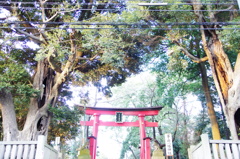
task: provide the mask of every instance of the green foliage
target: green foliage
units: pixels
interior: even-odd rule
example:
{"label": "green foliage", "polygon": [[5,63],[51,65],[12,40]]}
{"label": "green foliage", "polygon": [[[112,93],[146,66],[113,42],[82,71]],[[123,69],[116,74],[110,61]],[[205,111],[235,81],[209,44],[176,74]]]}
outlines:
{"label": "green foliage", "polygon": [[[24,64],[24,58],[27,62],[27,56],[22,55],[22,50],[16,51],[18,50],[13,50],[14,53],[9,55],[5,54],[2,51],[0,54],[0,89],[6,89],[12,93],[14,106],[15,106],[16,114],[16,118],[19,124],[18,123],[18,128],[22,131],[29,106],[30,98],[33,97],[37,97],[39,94],[39,90],[33,89],[31,81],[31,77],[26,64]],[[21,60],[17,60],[17,56],[22,57]]]}
{"label": "green foliage", "polygon": [[68,144],[61,145],[63,146],[61,147],[64,153],[65,158],[70,159],[76,159],[78,156],[78,152],[79,152],[78,150],[80,146],[81,142],[80,142],[77,138],[73,139],[69,141],[68,140]]}
{"label": "green foliage", "polygon": [[[196,94],[203,93],[198,91],[201,86],[198,76],[197,65],[190,62],[190,60],[183,55],[173,42],[179,42],[183,46],[189,49],[196,56],[204,56],[203,52],[198,52],[199,47],[193,47],[193,45],[199,45],[201,39],[198,32],[188,31],[178,31],[142,30],[138,29],[132,30],[121,30],[130,27],[140,27],[135,25],[129,26],[117,26],[105,25],[104,27],[111,29],[101,29],[102,26],[92,25],[86,26],[86,30],[74,29],[77,33],[75,38],[73,39],[76,44],[77,48],[75,48],[83,54],[78,60],[72,62],[74,63],[70,77],[66,77],[66,84],[76,84],[83,85],[91,82],[103,92],[110,95],[109,86],[113,86],[125,82],[127,76],[140,72],[140,64],[150,61],[150,67],[152,66],[157,75],[157,82],[151,81],[144,87],[142,81],[136,84],[124,85],[118,92],[113,102],[115,106],[136,107],[156,106],[161,105],[165,106],[165,111],[164,109],[157,119],[161,124],[162,129],[166,132],[172,132],[172,127],[177,124],[177,114],[181,121],[182,127],[178,129],[179,136],[185,135],[187,127],[184,122],[187,120],[186,114],[179,113],[175,106],[179,98],[183,98],[190,94]],[[65,23],[55,26],[67,29],[45,30],[44,33],[47,43],[42,44],[38,50],[34,50],[29,48],[27,37],[22,35],[24,39],[12,40],[11,33],[8,29],[4,37],[11,39],[11,43],[5,45],[0,54],[0,89],[6,88],[13,93],[16,110],[22,123],[25,119],[30,97],[36,97],[39,91],[32,89],[32,78],[34,75],[37,62],[46,59],[50,59],[60,68],[64,67],[67,61],[72,54],[70,38],[70,34],[73,30],[67,28]],[[197,22],[194,12],[185,12],[181,11],[175,12],[170,11],[166,12],[156,12],[146,11],[147,9],[180,10],[190,10],[193,8],[189,5],[177,5],[142,7],[134,5],[125,7],[125,4],[121,3],[120,11],[113,13],[115,11],[100,11],[96,10],[98,6],[93,6],[93,9],[89,11],[72,11],[75,9],[82,6],[73,4],[69,1],[64,1],[64,7],[69,12],[63,12],[54,18],[52,22],[75,22],[79,21],[88,22],[104,22],[137,23],[148,24],[155,28],[160,27],[157,23],[180,22]],[[80,116],[80,111],[65,106],[66,98],[70,95],[68,91],[63,91],[60,87],[61,93],[58,105],[48,111],[53,114],[53,121],[51,122],[50,139],[48,140],[53,140],[53,135],[61,136],[63,141],[73,138],[78,132],[77,126]],[[230,31],[225,30],[221,32],[228,54],[235,59],[239,49],[239,36],[237,29],[233,35]],[[33,9],[26,12],[23,7],[36,7],[31,4],[21,4],[22,8],[16,9],[23,19],[18,20],[28,21],[32,20],[41,21],[41,12]],[[138,146],[137,141],[138,137],[137,130],[133,129],[129,129],[130,135],[125,139],[121,158],[129,149],[129,144],[136,152]],[[49,8],[53,7],[57,10],[49,9],[45,11],[48,19],[54,15],[56,11],[61,11],[62,5],[48,4]],[[181,138],[177,138],[174,144],[177,150],[181,151],[186,148],[187,143],[183,143]],[[198,125],[197,131],[202,132],[206,129],[207,122],[205,118],[202,123]],[[170,28],[187,28],[190,26],[176,26],[170,25],[163,27]],[[162,40],[150,42],[154,37],[160,36]],[[101,85],[101,79],[106,79],[108,86]],[[151,52],[144,61],[140,61],[147,52]],[[167,50],[173,50],[172,55],[166,55]],[[172,0],[167,0],[168,3],[179,3]],[[21,45],[21,49],[15,48],[16,44]],[[39,33],[30,32],[31,35],[38,35]],[[78,24],[69,27],[79,28]],[[157,139],[162,140],[161,132]],[[135,1],[127,1],[130,3],[139,3]],[[41,40],[45,38],[40,32]],[[186,156],[186,151],[181,153]],[[12,14],[16,16],[16,12]]]}
{"label": "green foliage", "polygon": [[[166,70],[162,72],[161,70],[155,72],[158,72],[157,80],[158,84],[158,89],[157,87],[158,94],[161,98],[160,102],[162,105],[172,107],[173,104],[176,98],[187,95],[191,92],[197,91],[201,87],[199,79],[194,79],[192,78],[196,76],[194,72],[188,72],[189,68],[187,67],[188,68],[176,67],[177,66],[173,67],[174,70]],[[168,62],[168,66],[164,66],[166,69],[169,65],[169,63]],[[160,64],[162,68],[162,66],[164,64]],[[172,71],[177,71],[175,72]]]}
{"label": "green foliage", "polygon": [[[226,26],[222,27],[227,29],[220,32],[219,33],[222,40],[223,45],[224,43],[224,48],[226,52],[227,53],[230,60],[233,64],[236,62],[237,56],[239,52],[239,48],[238,41],[240,41],[240,30],[226,30],[231,27],[231,28],[234,27],[238,28],[240,26],[234,25],[232,26]],[[232,21],[233,22],[239,22],[240,17],[237,18]]]}
{"label": "green foliage", "polygon": [[118,23],[119,22],[131,23],[142,22],[142,20],[146,19],[146,17],[150,16],[148,11],[144,9],[144,7],[136,5],[132,5],[135,4],[137,4],[141,2],[133,1],[129,1],[126,3],[131,3],[131,5],[128,5],[126,10],[122,12],[121,18],[118,19]]}
{"label": "green foliage", "polygon": [[[32,97],[37,95],[38,91],[33,89],[31,84],[29,80],[30,80],[30,76],[28,72],[26,70],[23,65],[19,64],[18,64],[13,61],[13,63],[7,63],[5,62],[0,65],[0,73],[1,71],[0,80],[0,89],[6,88],[13,93],[14,96],[20,96],[24,97],[23,100],[26,99],[26,100],[30,98],[28,97]],[[2,61],[0,61],[0,62],[4,62]]]}
{"label": "green foliage", "polygon": [[[121,37],[121,35],[116,32],[109,30],[85,30],[81,33],[85,35],[83,35],[84,42],[82,45],[83,49],[89,50],[93,50],[94,55],[95,54],[102,54],[101,60],[102,64],[108,64],[112,65],[116,67],[123,67],[124,65],[124,61],[125,53],[124,48],[130,47],[133,44],[125,43]],[[110,28],[112,28],[111,25]]]}
{"label": "green foliage", "polygon": [[47,33],[46,32],[46,36],[50,39],[48,41],[48,45],[42,45],[35,57],[35,60],[38,61],[42,60],[51,56],[54,57],[54,60],[60,62],[66,62],[67,58],[66,60],[67,55],[71,54],[71,51],[69,51],[70,46],[66,45],[66,44],[64,45],[66,39],[68,35],[67,31],[66,30],[58,29],[60,30],[55,30],[51,32]]}
{"label": "green foliage", "polygon": [[135,150],[134,152],[136,156],[137,154],[138,156],[139,152],[137,152],[139,148],[139,132],[138,128],[134,127],[131,128],[128,128],[128,134],[126,138],[124,140],[122,144],[123,144],[122,150],[121,151],[120,158],[123,159],[126,153],[132,152],[130,150],[130,149]]}
{"label": "green foliage", "polygon": [[178,154],[176,155],[178,156],[182,159],[188,159],[188,153],[187,151],[189,147],[189,144],[186,144],[184,140],[180,139],[177,138],[173,143],[173,146],[174,154]]}
{"label": "green foliage", "polygon": [[[118,4],[119,12],[100,10],[102,9],[115,8],[108,5],[96,5],[89,11],[83,6],[72,1],[64,1],[61,3],[45,3],[46,8],[43,15],[39,3],[24,3],[12,10],[10,5],[3,10],[9,10],[9,16],[14,20],[24,22],[17,25],[20,27],[32,26],[31,29],[3,29],[2,32],[0,60],[0,88],[6,88],[13,93],[15,107],[18,115],[18,120],[21,126],[19,126],[20,130],[24,125],[28,108],[34,105],[40,107],[44,105],[48,102],[48,95],[53,92],[52,87],[58,79],[59,74],[69,61],[72,65],[65,69],[66,71],[61,76],[62,83],[60,83],[55,99],[58,99],[56,108],[51,108],[50,113],[53,113],[53,123],[51,123],[51,132],[64,136],[64,140],[69,139],[77,134],[76,126],[71,123],[76,121],[72,117],[77,116],[77,112],[73,113],[71,109],[67,107],[64,108],[59,106],[66,105],[66,98],[70,96],[67,91],[63,91],[68,84],[79,84],[83,85],[91,83],[98,87],[100,91],[110,95],[109,87],[124,82],[127,76],[140,71],[140,64],[139,60],[142,58],[144,46],[138,40],[133,38],[129,32],[127,37],[120,29],[114,30],[105,30],[93,25],[85,27],[93,27],[97,29],[93,30],[87,30],[79,29],[79,25],[68,25],[64,22],[113,22],[124,22],[122,21],[134,23],[144,19],[148,15],[136,10],[131,10],[131,14],[125,12],[121,15],[122,10],[125,9],[125,4],[121,1],[113,2]],[[36,97],[38,103],[30,104],[30,97]],[[107,79],[107,86],[101,86],[101,79]],[[41,87],[41,90],[36,90],[32,87]],[[51,141],[53,138],[53,133],[49,133]],[[38,23],[45,21],[50,22],[46,24]],[[107,25],[104,27],[115,28],[115,27]],[[41,61],[44,66],[39,67]],[[84,9],[79,13],[79,8]],[[49,78],[52,83],[47,83]],[[40,74],[39,79],[34,78],[36,77]],[[66,134],[69,130],[72,133]],[[38,96],[40,91],[42,96]],[[29,21],[33,22],[25,24]],[[75,115],[70,116],[71,113]]]}
{"label": "green foliage", "polygon": [[136,76],[133,76],[126,81],[125,83],[120,86],[112,88],[113,96],[110,100],[110,104],[111,104],[117,107],[149,107],[158,106],[160,105],[159,98],[159,97],[156,91],[155,76],[155,75],[148,72],[144,72]]}
{"label": "green foliage", "polygon": [[[181,106],[181,102],[180,98],[182,99],[181,95],[186,95],[188,90],[193,88],[188,88],[191,84],[188,85],[186,84],[183,89],[183,84],[175,82],[174,78],[172,79],[168,76],[165,78],[158,78],[165,82],[164,85],[156,84],[155,74],[147,73],[143,73],[127,80],[127,82],[118,87],[113,87],[113,97],[109,99],[110,103],[116,107],[138,107],[165,106],[160,112],[158,116],[153,119],[159,123],[159,128],[156,129],[156,137],[158,141],[162,144],[164,144],[164,138],[163,134],[168,133],[174,134],[177,130],[176,140],[176,144],[174,140],[176,147],[178,143],[178,153],[186,158],[186,153],[183,149],[187,147],[190,143],[179,143],[185,140],[184,136],[190,131],[193,130],[190,123],[190,118],[186,112],[186,114],[182,113]],[[129,128],[128,132],[129,134],[123,142],[123,147],[121,153],[121,159],[126,153],[131,154],[129,147],[131,147],[134,152],[138,155],[139,151],[136,147],[139,143],[139,129],[133,129]],[[162,90],[166,88],[166,96],[162,96],[161,92],[156,90],[158,90],[160,86],[162,86]],[[152,128],[147,128],[147,136],[153,137],[153,132]],[[172,95],[172,99],[170,104],[170,99],[165,99],[171,95],[170,93],[175,93],[175,95]],[[145,120],[151,121],[151,117],[146,117]],[[167,90],[168,86],[174,90]],[[132,118],[133,121],[137,120],[136,118]],[[166,63],[163,67],[167,68]],[[188,120],[188,124],[184,123]],[[181,93],[181,90],[186,93]],[[135,133],[135,136],[131,135]],[[161,58],[163,61],[165,59]],[[179,93],[175,92],[178,91]]]}
{"label": "green foliage", "polygon": [[63,144],[67,141],[74,138],[79,135],[79,122],[83,113],[76,107],[70,108],[67,106],[59,106],[55,107],[52,107],[48,110],[53,114],[53,118],[50,124],[49,135],[48,140],[50,141],[54,141],[56,136],[57,136],[61,138],[61,143],[63,143]]}

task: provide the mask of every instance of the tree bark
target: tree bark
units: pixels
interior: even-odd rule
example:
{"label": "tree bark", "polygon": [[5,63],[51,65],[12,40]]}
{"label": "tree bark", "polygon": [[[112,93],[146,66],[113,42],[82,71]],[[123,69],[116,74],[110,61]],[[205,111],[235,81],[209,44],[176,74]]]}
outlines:
{"label": "tree bark", "polygon": [[[236,67],[240,65],[239,55],[235,65],[235,70],[233,71],[230,61],[228,57],[223,48],[223,45],[220,40],[218,35],[215,30],[207,30],[207,35],[203,25],[200,25],[203,48],[208,58],[208,61],[210,65],[215,85],[226,117],[228,126],[230,130],[232,139],[238,140],[238,136],[236,128],[236,124],[234,118],[234,116],[238,108],[240,108],[240,102],[239,104],[240,94],[239,90],[240,86],[240,74],[239,67]],[[198,22],[204,22],[204,18],[203,13],[199,10],[201,10],[202,5],[194,5],[198,1],[192,1],[195,13],[198,17]],[[213,22],[218,21],[215,17],[214,13],[209,11],[208,14],[210,21]],[[213,28],[217,28],[214,25]]]}
{"label": "tree bark", "polygon": [[49,68],[49,64],[47,60],[47,59],[38,62],[37,72],[36,73],[34,77],[33,86],[35,89],[40,90],[40,96],[37,98],[32,98],[30,104],[30,106],[27,117],[26,122],[23,129],[21,133],[21,140],[37,140],[38,135],[43,135],[47,136],[49,124],[51,119],[51,115],[48,111],[49,107],[55,107],[59,92],[62,86],[69,74],[72,70],[73,66],[72,68],[73,63],[71,61],[73,57],[68,59],[71,60],[67,62],[64,68],[61,73],[59,73]]}
{"label": "tree bark", "polygon": [[0,90],[0,107],[2,114],[3,136],[4,136],[3,140],[6,141],[17,141],[19,134],[18,128],[17,125],[16,116],[13,101],[12,95],[10,91],[4,88]]}
{"label": "tree bark", "polygon": [[208,110],[208,115],[210,119],[211,125],[212,135],[214,140],[220,140],[221,138],[219,128],[217,121],[216,115],[215,112],[214,107],[210,93],[208,82],[206,70],[204,63],[200,63],[199,66],[201,74],[203,89],[206,100],[206,102]]}
{"label": "tree bark", "polygon": [[[51,25],[44,22],[57,22],[59,21],[54,18],[60,18],[55,15],[67,16],[67,14],[75,14],[73,13],[67,13],[55,10],[55,14],[50,8],[57,6],[48,4],[43,0],[39,0],[42,12],[36,12],[42,19],[36,20],[43,22],[37,26],[27,22],[31,18],[32,14],[23,12],[22,9],[18,8],[17,2],[13,8],[11,4],[7,5],[8,10],[14,15],[17,15],[19,21],[23,21],[24,23],[19,24],[13,29],[15,33],[27,36],[23,39],[28,38],[40,45],[40,43],[42,48],[41,50],[46,52],[41,52],[43,58],[48,57],[38,62],[35,67],[35,61],[31,64],[31,68],[36,67],[33,78],[31,79],[33,84],[33,89],[39,90],[39,96],[30,99],[29,108],[25,123],[22,131],[18,131],[15,121],[9,119],[12,119],[16,120],[11,93],[2,91],[1,94],[4,94],[0,98],[3,119],[5,124],[4,128],[6,132],[4,134],[19,134],[17,135],[10,135],[5,139],[10,140],[36,140],[38,135],[47,135],[48,127],[51,118],[51,114],[47,111],[49,107],[54,107],[57,101],[59,92],[69,75],[74,69],[86,73],[92,69],[97,69],[104,66],[98,64],[100,55],[103,51],[96,50],[97,53],[91,49],[87,51],[84,49],[85,54],[83,54],[81,44],[81,32],[71,29],[70,37],[65,37],[65,34],[59,34],[55,37],[50,35],[57,33],[45,29]],[[80,21],[95,15],[90,10],[88,11],[83,11],[79,17]],[[58,47],[54,48],[55,45],[51,46],[53,41],[60,44],[59,47],[64,48],[59,52],[64,51],[63,59],[59,60],[58,52]],[[28,27],[33,29],[19,29],[17,26]],[[110,66],[102,69],[102,70],[115,68],[115,66]],[[63,24],[56,24],[55,27],[57,28]],[[90,8],[92,7],[87,5],[82,8]],[[93,0],[87,0],[87,2],[93,3]],[[31,62],[26,62],[27,65],[32,62],[30,59]],[[44,9],[45,6],[50,9]],[[68,34],[70,30],[65,33],[66,34]],[[97,59],[97,63],[93,60]],[[10,118],[8,114],[12,114]],[[6,95],[8,98],[4,98]],[[37,51],[32,53],[37,53]]]}
{"label": "tree bark", "polygon": [[36,98],[32,98],[30,102],[30,105],[26,121],[24,125],[24,127],[21,133],[21,140],[37,140],[37,136],[40,135],[47,135],[48,126],[50,121],[51,117],[46,108],[50,106],[54,106],[52,100],[52,99],[57,97],[57,94],[53,95],[53,86],[55,73],[48,67],[48,63],[47,60],[43,60],[38,62],[37,68],[33,81],[33,88],[36,89],[40,91],[40,95]]}
{"label": "tree bark", "polygon": [[235,93],[240,91],[239,90],[239,82],[240,78],[236,78],[239,76],[234,75],[233,77],[233,72],[229,59],[223,49],[223,45],[222,44],[218,38],[218,35],[213,32],[214,37],[209,39],[211,40],[210,41],[207,46],[205,37],[202,33],[204,49],[207,54],[211,68],[214,81],[215,85],[217,89],[220,100],[223,107],[224,113],[226,117],[228,126],[230,130],[232,138],[233,139],[237,140],[238,138],[234,116],[237,110],[240,106],[240,104],[238,100],[240,97],[240,93]]}

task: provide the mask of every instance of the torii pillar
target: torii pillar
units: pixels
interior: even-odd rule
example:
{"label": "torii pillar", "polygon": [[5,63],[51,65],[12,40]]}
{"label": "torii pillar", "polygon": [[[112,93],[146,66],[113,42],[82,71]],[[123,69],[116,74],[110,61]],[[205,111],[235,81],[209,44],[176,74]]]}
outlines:
{"label": "torii pillar", "polygon": [[[149,122],[145,120],[145,116],[151,116],[158,115],[158,113],[162,108],[163,107],[158,107],[136,108],[114,108],[92,107],[86,107],[85,112],[85,114],[89,115],[93,115],[94,119],[90,121],[80,121],[81,125],[92,126],[93,126],[93,132],[91,137],[89,137],[90,141],[90,151],[91,159],[96,159],[97,145],[98,127],[101,126],[128,126],[139,127],[140,129],[140,159],[151,159],[151,157],[150,142],[151,138],[146,136],[146,127],[158,127],[158,123],[156,122]],[[122,119],[122,115],[128,115],[138,116],[139,120],[134,122],[123,122]],[[99,120],[100,116],[101,115],[114,115],[116,116],[116,120],[115,122],[111,122],[103,121]],[[80,106],[82,110],[85,107],[81,106]]]}

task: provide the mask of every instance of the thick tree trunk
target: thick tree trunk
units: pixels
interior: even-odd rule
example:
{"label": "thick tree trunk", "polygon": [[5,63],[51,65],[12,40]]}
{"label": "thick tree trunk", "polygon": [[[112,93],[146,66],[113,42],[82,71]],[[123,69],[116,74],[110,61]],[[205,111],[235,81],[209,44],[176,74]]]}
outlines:
{"label": "thick tree trunk", "polygon": [[2,122],[3,128],[3,136],[4,136],[3,140],[6,141],[15,141],[18,139],[19,133],[17,126],[16,117],[13,101],[12,95],[10,91],[3,88],[3,89],[0,90],[0,107],[2,114],[3,124]]}
{"label": "thick tree trunk", "polygon": [[40,95],[36,98],[32,98],[30,102],[30,105],[25,124],[20,136],[21,140],[37,140],[37,136],[40,135],[47,135],[49,123],[51,118],[50,114],[48,112],[48,107],[50,106],[54,106],[52,102],[52,98],[57,98],[57,93],[53,93],[53,88],[54,78],[55,76],[53,71],[49,68],[47,60],[43,60],[38,62],[37,68],[33,81],[33,88],[38,90],[40,91]]}
{"label": "thick tree trunk", "polygon": [[[36,73],[35,73],[33,81],[33,88],[39,90],[41,94],[37,97],[30,100],[29,109],[26,120],[23,130],[19,132],[19,135],[11,139],[18,140],[27,140],[25,141],[33,140],[37,140],[38,135],[43,135],[47,136],[49,124],[51,119],[51,115],[48,111],[49,106],[50,107],[54,107],[57,99],[58,97],[58,92],[61,87],[61,86],[65,80],[63,80],[59,74],[55,74],[55,72],[50,68],[49,67],[48,62],[45,58],[45,60],[41,61],[38,62]],[[4,119],[8,116],[3,116],[3,120]],[[67,77],[68,74],[63,75]],[[15,116],[14,119],[16,119]],[[8,131],[7,128],[6,131]]]}
{"label": "thick tree trunk", "polygon": [[237,111],[240,107],[240,54],[239,52],[237,59],[234,70],[234,74],[232,84],[228,91],[228,99],[226,104],[226,108],[224,109],[224,113],[225,113],[228,124],[231,134],[232,138],[234,139],[238,139],[238,135],[237,132],[240,131],[236,129],[236,123],[235,119],[239,120],[240,117],[239,117],[235,115]]}
{"label": "thick tree trunk", "polygon": [[18,131],[17,126],[16,117],[11,93],[3,90],[0,93],[0,101],[4,126],[4,140],[37,140],[38,135],[43,135],[47,136],[49,126],[51,118],[51,114],[48,111],[49,107],[55,107],[58,97],[59,92],[66,79],[73,70],[76,63],[76,45],[74,41],[74,37],[75,31],[74,33],[70,36],[71,46],[71,50],[72,54],[69,55],[68,59],[64,65],[55,67],[55,61],[50,58],[51,54],[48,56],[50,57],[40,61],[39,60],[37,66],[36,71],[33,77],[33,88],[40,91],[39,97],[31,98],[28,112],[25,124],[22,131]]}
{"label": "thick tree trunk", "polygon": [[36,140],[38,135],[43,135],[47,136],[49,126],[51,118],[51,114],[48,111],[49,107],[55,107],[59,92],[62,86],[69,74],[72,70],[74,63],[72,62],[74,57],[70,57],[68,62],[66,64],[62,72],[57,72],[50,68],[49,67],[47,59],[43,60],[38,63],[37,71],[35,75],[33,83],[33,87],[38,90],[40,90],[40,96],[37,98],[32,98],[30,104],[30,106],[27,117],[26,122],[20,136],[21,140]]}
{"label": "thick tree trunk", "polygon": [[[204,30],[204,25],[200,26],[203,46],[205,52],[208,58],[208,61],[210,65],[215,85],[218,92],[219,97],[227,120],[227,123],[231,133],[232,139],[238,139],[236,128],[236,124],[234,118],[236,112],[239,107],[240,109],[240,101],[239,103],[240,95],[239,89],[240,87],[240,73],[239,68],[240,64],[239,55],[235,66],[235,70],[233,71],[230,61],[228,57],[223,48],[223,45],[219,39],[218,35],[215,30]],[[198,17],[198,22],[204,22],[204,18],[203,13],[199,10],[201,10],[202,5],[194,5],[196,3],[200,3],[200,1],[192,1],[195,12]],[[211,22],[216,22],[217,20],[213,12],[209,11],[208,14]]]}
{"label": "thick tree trunk", "polygon": [[201,74],[203,88],[206,100],[206,102],[208,110],[208,115],[210,119],[211,124],[212,134],[214,140],[220,140],[221,138],[218,124],[212,100],[210,93],[209,86],[208,87],[208,82],[206,70],[204,63],[200,63],[199,66]]}
{"label": "thick tree trunk", "polygon": [[214,82],[217,87],[217,88],[221,103],[223,106],[224,113],[226,117],[228,126],[230,130],[232,139],[233,139],[237,140],[238,138],[234,116],[238,108],[240,108],[240,101],[239,103],[240,96],[239,87],[240,89],[239,82],[240,78],[239,77],[236,70],[233,72],[228,58],[223,49],[222,43],[220,41],[217,37],[216,38],[212,40],[208,47],[210,52],[211,62],[214,64],[211,67],[214,79]]}
{"label": "thick tree trunk", "polygon": [[[235,112],[236,112],[239,107],[240,109],[240,103],[236,100],[240,98],[240,93],[235,93],[240,91],[239,90],[239,86],[237,86],[239,82],[240,78],[238,78],[238,74],[236,77],[236,73],[235,71],[233,72],[229,59],[224,51],[223,46],[219,39],[218,40],[218,36],[213,30],[212,35],[214,36],[210,39],[208,44],[206,44],[206,40],[205,35],[202,34],[203,40],[204,49],[208,57],[211,68],[214,81],[215,85],[217,89],[220,100],[223,107],[224,113],[226,117],[228,126],[230,130],[232,138],[233,139],[238,139],[238,137],[236,129],[236,125],[234,119]],[[237,85],[235,86],[232,85]]]}

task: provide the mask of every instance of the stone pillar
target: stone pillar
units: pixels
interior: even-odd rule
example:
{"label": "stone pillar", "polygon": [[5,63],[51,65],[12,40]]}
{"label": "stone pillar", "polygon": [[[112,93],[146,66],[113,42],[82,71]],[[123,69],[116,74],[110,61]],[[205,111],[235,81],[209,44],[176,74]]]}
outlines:
{"label": "stone pillar", "polygon": [[153,151],[151,159],[165,159],[165,156],[163,154],[163,150],[158,146],[160,145],[155,145],[155,150]]}
{"label": "stone pillar", "polygon": [[90,153],[89,149],[85,149],[87,148],[80,150],[80,155],[79,153],[78,159],[91,159]]}

